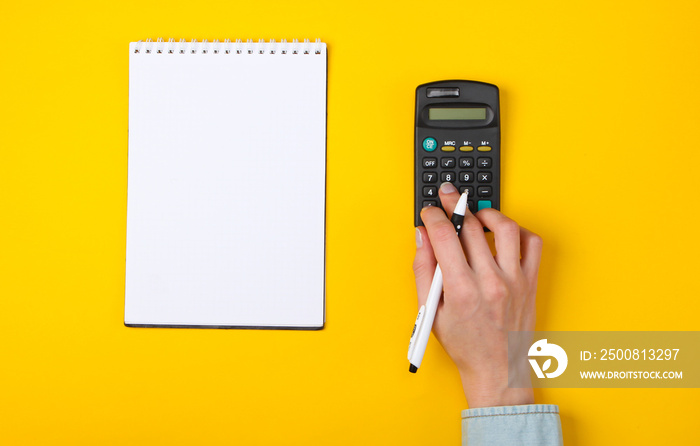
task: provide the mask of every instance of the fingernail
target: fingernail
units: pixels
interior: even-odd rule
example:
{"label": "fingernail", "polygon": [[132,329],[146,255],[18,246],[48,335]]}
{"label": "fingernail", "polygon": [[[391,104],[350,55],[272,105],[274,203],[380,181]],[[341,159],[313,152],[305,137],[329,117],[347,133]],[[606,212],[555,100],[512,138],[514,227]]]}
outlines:
{"label": "fingernail", "polygon": [[440,187],[440,191],[444,194],[448,194],[457,192],[457,190],[455,186],[450,182],[444,182]]}
{"label": "fingernail", "polygon": [[422,236],[420,231],[417,227],[416,229],[416,236],[415,234],[416,240],[416,246],[417,248],[421,248],[423,244],[422,240]]}

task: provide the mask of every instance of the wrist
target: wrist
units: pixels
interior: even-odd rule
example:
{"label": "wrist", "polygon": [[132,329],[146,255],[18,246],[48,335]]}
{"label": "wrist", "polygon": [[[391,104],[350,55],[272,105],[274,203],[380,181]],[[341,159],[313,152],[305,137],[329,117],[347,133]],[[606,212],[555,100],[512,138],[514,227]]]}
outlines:
{"label": "wrist", "polygon": [[465,394],[469,408],[504,406],[525,405],[534,404],[534,395],[532,389],[508,389],[501,391],[470,391],[469,394],[465,388]]}
{"label": "wrist", "polygon": [[514,388],[508,387],[508,382],[507,377],[500,378],[478,379],[460,373],[465,395],[469,408],[501,406],[520,405],[534,404],[534,393],[532,388]]}

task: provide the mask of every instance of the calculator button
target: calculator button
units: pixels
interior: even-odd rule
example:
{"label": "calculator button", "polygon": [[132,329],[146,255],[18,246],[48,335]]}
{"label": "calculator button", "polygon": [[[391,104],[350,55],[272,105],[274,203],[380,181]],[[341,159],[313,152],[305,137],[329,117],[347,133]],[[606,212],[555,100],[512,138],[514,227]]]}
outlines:
{"label": "calculator button", "polygon": [[426,168],[433,168],[437,167],[437,158],[424,158],[423,161],[423,167]]}
{"label": "calculator button", "polygon": [[481,157],[477,159],[477,163],[479,168],[489,168],[492,166],[492,162],[491,158]]}
{"label": "calculator button", "polygon": [[480,146],[476,149],[479,151],[483,152],[490,151],[492,150],[490,146]]}
{"label": "calculator button", "polygon": [[474,188],[471,186],[463,186],[459,188],[460,195],[461,194],[462,194],[466,191],[468,192],[468,196],[471,197],[475,196],[474,195]]}
{"label": "calculator button", "polygon": [[437,149],[437,142],[434,138],[430,137],[424,139],[422,144],[425,151],[431,152]]}
{"label": "calculator button", "polygon": [[456,150],[455,146],[443,146],[442,145],[441,150],[447,152],[451,152]]}
{"label": "calculator button", "polygon": [[441,167],[446,168],[451,168],[455,167],[455,158],[451,158],[447,157],[449,158],[442,158],[441,161]]}
{"label": "calculator button", "polygon": [[423,175],[423,182],[428,183],[436,183],[437,181],[437,173],[435,172],[424,172]]}
{"label": "calculator button", "polygon": [[473,146],[462,146],[458,149],[461,151],[465,152],[469,152],[474,150]]}
{"label": "calculator button", "polygon": [[422,203],[422,207],[424,208],[430,206],[437,206],[437,201],[431,200],[424,200]]}
{"label": "calculator button", "polygon": [[468,208],[470,212],[474,212],[475,211],[474,206],[474,201],[472,200],[468,200],[467,205],[468,203]]}
{"label": "calculator button", "polygon": [[477,193],[479,197],[490,197],[492,194],[492,188],[489,186],[481,186],[477,188]]}
{"label": "calculator button", "polygon": [[478,172],[477,175],[477,181],[480,183],[487,183],[491,182],[492,178],[492,176],[491,172]]}
{"label": "calculator button", "polygon": [[460,172],[460,182],[467,183],[469,183],[473,181],[473,173],[471,172]]}
{"label": "calculator button", "polygon": [[423,196],[426,197],[437,197],[437,187],[433,186],[425,186],[427,187],[423,187]]}
{"label": "calculator button", "polygon": [[474,165],[474,159],[470,157],[465,157],[467,158],[460,158],[459,161],[459,167],[462,168],[472,168]]}
{"label": "calculator button", "polygon": [[443,172],[441,175],[441,181],[444,182],[454,182],[456,178],[456,176],[454,172]]}
{"label": "calculator button", "polygon": [[479,200],[478,203],[478,210],[481,210],[487,208],[491,208],[492,206],[492,204],[490,200]]}

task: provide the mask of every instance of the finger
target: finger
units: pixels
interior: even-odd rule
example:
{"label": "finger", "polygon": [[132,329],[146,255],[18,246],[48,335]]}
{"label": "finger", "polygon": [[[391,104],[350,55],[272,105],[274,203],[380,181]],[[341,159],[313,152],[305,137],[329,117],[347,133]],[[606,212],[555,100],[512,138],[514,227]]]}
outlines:
{"label": "finger", "polygon": [[[494,263],[493,258],[484,237],[483,226],[467,208],[465,215],[462,231],[470,234],[460,238],[463,250],[466,254],[467,263],[473,267],[472,263],[481,264],[490,264],[492,267]],[[439,191],[440,198],[448,218],[451,218],[454,209],[459,199],[460,195],[457,190],[451,183],[447,182],[442,184]]]}
{"label": "finger", "polygon": [[443,182],[439,189],[439,195],[442,206],[448,218],[451,218],[460,196],[456,187],[452,183],[448,182]]}
{"label": "finger", "polygon": [[532,280],[536,280],[540,262],[543,243],[542,238],[536,234],[522,227],[520,229],[520,247],[522,259],[520,261],[521,267],[526,276],[527,277]]}
{"label": "finger", "polygon": [[437,263],[434,255],[432,246],[428,237],[425,227],[421,226],[416,228],[416,252],[413,264],[413,269],[415,277],[418,302],[418,306],[424,305],[428,295]]}
{"label": "finger", "polygon": [[460,236],[460,240],[464,249],[469,266],[476,271],[495,267],[496,265],[483,230],[483,225],[467,207]]}
{"label": "finger", "polygon": [[470,275],[471,272],[467,263],[462,246],[453,225],[442,210],[436,207],[425,207],[421,212],[421,218],[425,226],[435,256],[443,272],[443,281],[445,290],[454,289],[458,289],[466,284],[466,280]]}
{"label": "finger", "polygon": [[495,209],[487,208],[478,212],[476,216],[482,223],[485,226],[493,232],[496,251],[495,259],[499,267],[505,271],[513,272],[520,271],[521,266],[520,261],[520,226],[514,221]]}

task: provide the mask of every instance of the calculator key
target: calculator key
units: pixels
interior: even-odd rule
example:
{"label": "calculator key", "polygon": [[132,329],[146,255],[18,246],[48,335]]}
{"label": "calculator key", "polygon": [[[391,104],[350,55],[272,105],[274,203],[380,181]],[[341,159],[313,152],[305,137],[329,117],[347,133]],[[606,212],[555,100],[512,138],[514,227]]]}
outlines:
{"label": "calculator key", "polygon": [[463,186],[459,188],[460,195],[461,194],[463,194],[466,190],[467,192],[469,197],[473,197],[474,195],[474,188],[471,186]]}
{"label": "calculator key", "polygon": [[491,182],[492,178],[492,173],[490,172],[478,172],[477,177],[477,181],[480,183],[487,183]]}
{"label": "calculator key", "polygon": [[471,172],[460,172],[459,176],[460,180],[460,182],[467,183],[469,183],[473,181],[473,173]]}
{"label": "calculator key", "polygon": [[492,166],[492,162],[491,158],[485,157],[482,157],[478,158],[477,163],[479,168],[489,168]]}
{"label": "calculator key", "polygon": [[490,200],[479,200],[478,203],[478,209],[479,211],[486,208],[491,208],[492,206],[492,204]]}
{"label": "calculator key", "polygon": [[443,146],[442,145],[441,150],[447,152],[451,152],[456,150],[455,146]]}
{"label": "calculator key", "polygon": [[456,176],[454,172],[443,172],[441,175],[441,181],[444,182],[453,182],[456,180]]}
{"label": "calculator key", "polygon": [[422,207],[424,208],[430,206],[437,206],[437,201],[431,200],[424,200],[422,203]]}
{"label": "calculator key", "polygon": [[437,158],[424,158],[423,161],[423,167],[426,168],[433,168],[437,167]]}
{"label": "calculator key", "polygon": [[435,172],[424,172],[423,175],[423,182],[428,183],[436,183],[437,181],[437,173]]}
{"label": "calculator key", "polygon": [[422,144],[425,151],[431,152],[437,149],[437,142],[434,138],[430,137],[424,139]]}
{"label": "calculator key", "polygon": [[474,211],[475,213],[474,202],[474,201],[469,199],[467,203],[469,211],[473,213]]}
{"label": "calculator key", "polygon": [[461,151],[465,152],[469,152],[474,150],[474,147],[472,146],[462,146],[458,149]]}
{"label": "calculator key", "polygon": [[476,149],[479,151],[483,152],[487,151],[491,151],[492,150],[491,146],[480,146]]}
{"label": "calculator key", "polygon": [[477,188],[477,193],[479,197],[490,197],[492,194],[492,188],[489,186],[481,186]]}
{"label": "calculator key", "polygon": [[423,187],[423,196],[426,197],[436,197],[438,196],[437,191],[437,187],[433,186],[425,186],[427,187]]}
{"label": "calculator key", "polygon": [[470,157],[464,157],[459,159],[459,167],[462,168],[472,168],[474,165],[474,158]]}
{"label": "calculator key", "polygon": [[446,158],[442,158],[441,161],[441,167],[446,168],[451,168],[455,167],[455,158],[448,157]]}

